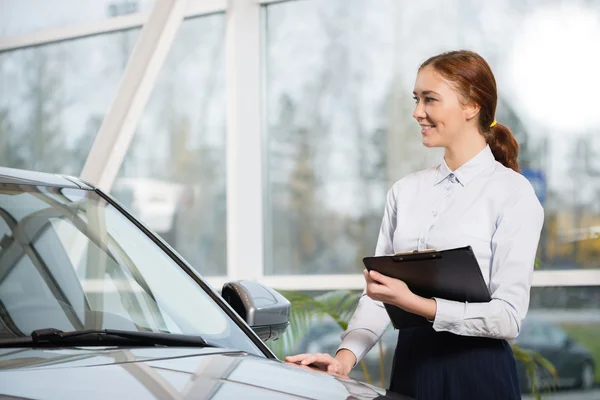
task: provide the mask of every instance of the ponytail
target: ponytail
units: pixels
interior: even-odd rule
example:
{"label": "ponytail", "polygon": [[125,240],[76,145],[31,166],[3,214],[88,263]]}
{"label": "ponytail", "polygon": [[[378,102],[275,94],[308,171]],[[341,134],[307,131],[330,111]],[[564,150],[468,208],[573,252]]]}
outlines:
{"label": "ponytail", "polygon": [[507,168],[510,168],[517,172],[520,172],[518,161],[519,144],[512,133],[509,128],[501,124],[497,123],[492,127],[488,129],[490,130],[484,134],[486,141],[490,147],[495,159]]}

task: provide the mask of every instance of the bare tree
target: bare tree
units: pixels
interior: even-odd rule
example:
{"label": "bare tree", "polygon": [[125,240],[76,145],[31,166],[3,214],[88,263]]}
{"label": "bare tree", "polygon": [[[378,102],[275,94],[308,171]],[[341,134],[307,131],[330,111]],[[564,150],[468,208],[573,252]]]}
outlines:
{"label": "bare tree", "polygon": [[53,49],[42,47],[23,54],[23,66],[25,74],[25,89],[22,97],[23,103],[28,108],[29,114],[24,124],[18,128],[21,132],[12,132],[19,135],[17,146],[24,149],[28,168],[58,173],[64,172],[68,161],[68,157],[64,157],[65,149],[64,133],[61,119],[64,106],[63,79],[60,67],[64,60],[64,54],[60,51],[52,51]]}
{"label": "bare tree", "polygon": [[23,149],[14,144],[15,134],[10,119],[9,111],[5,109],[0,109],[0,162],[2,166],[14,168],[25,168],[26,164],[25,159],[22,154],[23,153]]}

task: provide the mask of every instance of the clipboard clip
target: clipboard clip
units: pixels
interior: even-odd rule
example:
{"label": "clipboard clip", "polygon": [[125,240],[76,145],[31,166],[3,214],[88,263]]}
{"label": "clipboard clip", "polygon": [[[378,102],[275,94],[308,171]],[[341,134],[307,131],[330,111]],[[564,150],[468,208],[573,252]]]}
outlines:
{"label": "clipboard clip", "polygon": [[414,254],[419,253],[436,252],[437,250],[438,249],[431,248],[430,249],[416,250],[404,252],[399,252],[395,253],[395,255],[399,255]]}
{"label": "clipboard clip", "polygon": [[417,250],[406,252],[400,252],[391,257],[395,261],[421,260],[424,259],[441,259],[442,255],[435,249],[425,249],[423,250]]}

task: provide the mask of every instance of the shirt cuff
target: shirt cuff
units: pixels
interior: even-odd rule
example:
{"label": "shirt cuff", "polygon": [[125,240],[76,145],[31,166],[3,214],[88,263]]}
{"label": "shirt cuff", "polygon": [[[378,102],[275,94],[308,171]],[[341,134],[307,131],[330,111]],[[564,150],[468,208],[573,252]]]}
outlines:
{"label": "shirt cuff", "polygon": [[433,329],[436,331],[455,331],[459,322],[463,320],[464,314],[464,303],[437,298],[434,298],[436,302],[436,308],[437,306],[435,317],[433,323]]}
{"label": "shirt cuff", "polygon": [[354,366],[359,362],[374,345],[376,343],[377,339],[376,335],[371,331],[364,329],[357,329],[349,332],[345,335],[336,353],[342,349],[346,349],[350,351],[355,355],[356,359]]}

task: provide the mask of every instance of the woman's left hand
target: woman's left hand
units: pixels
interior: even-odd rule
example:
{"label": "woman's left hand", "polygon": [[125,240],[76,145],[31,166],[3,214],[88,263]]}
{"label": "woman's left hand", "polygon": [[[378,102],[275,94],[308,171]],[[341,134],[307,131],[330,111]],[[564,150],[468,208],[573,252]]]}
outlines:
{"label": "woman's left hand", "polygon": [[375,271],[369,271],[365,269],[364,274],[366,282],[366,292],[368,296],[374,300],[389,304],[394,305],[407,311],[414,314],[420,315],[430,320],[434,320],[437,310],[437,304],[435,300],[422,297],[413,293],[408,287],[404,281],[386,276]]}
{"label": "woman's left hand", "polygon": [[374,300],[389,304],[394,305],[403,309],[412,308],[411,306],[414,302],[416,296],[408,287],[404,281],[386,276],[375,271],[369,271],[365,269],[364,274],[366,282],[366,292],[368,296]]}

